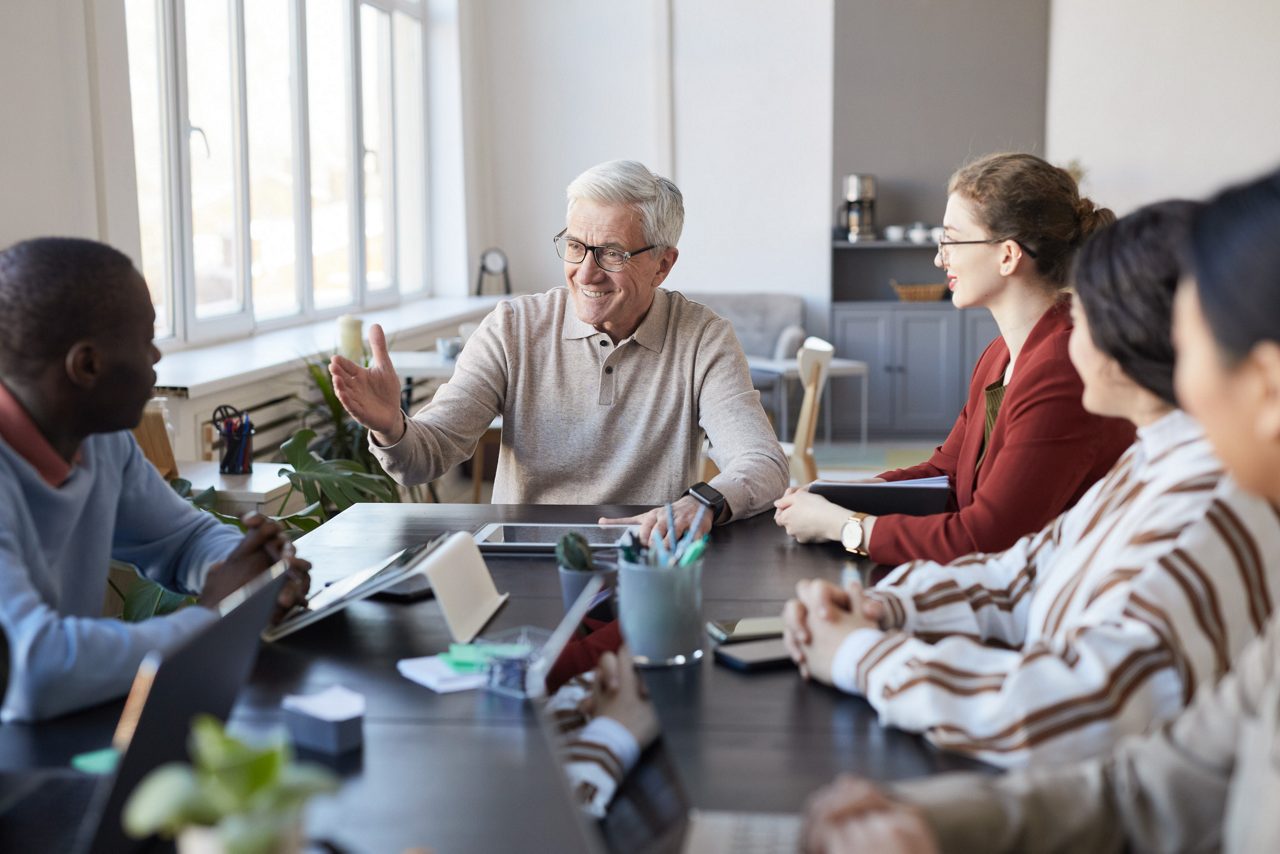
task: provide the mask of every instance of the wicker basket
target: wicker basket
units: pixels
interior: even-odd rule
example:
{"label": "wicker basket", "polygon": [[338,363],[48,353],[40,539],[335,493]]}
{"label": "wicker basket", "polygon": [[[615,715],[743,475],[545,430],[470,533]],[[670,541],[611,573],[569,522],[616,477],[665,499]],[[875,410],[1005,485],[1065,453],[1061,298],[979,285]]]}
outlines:
{"label": "wicker basket", "polygon": [[948,283],[903,284],[891,279],[890,283],[901,302],[921,302],[938,301],[944,299],[948,296]]}

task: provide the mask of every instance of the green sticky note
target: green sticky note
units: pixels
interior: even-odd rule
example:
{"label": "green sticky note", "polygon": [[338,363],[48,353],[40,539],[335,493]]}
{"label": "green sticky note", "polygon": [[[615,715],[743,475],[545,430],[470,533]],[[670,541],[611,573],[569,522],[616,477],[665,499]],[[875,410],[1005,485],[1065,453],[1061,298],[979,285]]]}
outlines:
{"label": "green sticky note", "polygon": [[487,658],[476,646],[468,644],[451,644],[448,652],[441,656],[456,673],[475,673],[483,670]]}
{"label": "green sticky note", "polygon": [[73,757],[71,761],[72,767],[84,773],[104,775],[115,771],[119,758],[119,752],[113,747],[108,747],[79,754]]}

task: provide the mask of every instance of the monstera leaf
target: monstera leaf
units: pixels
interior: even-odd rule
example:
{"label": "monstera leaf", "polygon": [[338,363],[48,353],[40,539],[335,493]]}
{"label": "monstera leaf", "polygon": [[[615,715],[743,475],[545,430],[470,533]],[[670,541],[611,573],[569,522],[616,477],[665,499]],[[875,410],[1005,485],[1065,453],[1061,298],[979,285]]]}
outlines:
{"label": "monstera leaf", "polygon": [[361,464],[353,460],[342,459],[326,460],[308,449],[316,434],[312,429],[301,429],[282,445],[281,449],[293,470],[281,469],[280,474],[287,477],[293,487],[301,491],[309,504],[318,504],[326,518],[330,515],[329,508],[338,513],[359,502],[397,502],[400,498],[393,482],[383,475],[369,473]]}

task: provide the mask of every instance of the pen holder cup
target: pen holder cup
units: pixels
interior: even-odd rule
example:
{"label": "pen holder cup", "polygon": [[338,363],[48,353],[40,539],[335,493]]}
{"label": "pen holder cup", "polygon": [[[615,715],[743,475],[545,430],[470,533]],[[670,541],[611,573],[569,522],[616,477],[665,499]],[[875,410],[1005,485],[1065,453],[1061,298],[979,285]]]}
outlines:
{"label": "pen holder cup", "polygon": [[596,558],[594,562],[596,567],[595,571],[583,571],[557,566],[561,589],[563,606],[566,613],[570,610],[589,581],[594,577],[600,577],[605,588],[617,588],[618,569],[617,562]]}
{"label": "pen holder cup", "polygon": [[529,670],[550,637],[550,632],[534,626],[520,626],[497,634],[489,638],[477,639],[476,644],[485,654],[486,688],[491,691],[520,699],[527,697],[526,681]]}
{"label": "pen holder cup", "polygon": [[618,604],[622,632],[637,665],[650,667],[677,666],[697,662],[703,655],[702,577],[703,561],[698,559],[685,566],[659,567],[619,560]]}
{"label": "pen holder cup", "polygon": [[220,461],[219,470],[221,474],[252,474],[253,446],[253,428],[246,431],[233,431],[224,436],[224,445]]}

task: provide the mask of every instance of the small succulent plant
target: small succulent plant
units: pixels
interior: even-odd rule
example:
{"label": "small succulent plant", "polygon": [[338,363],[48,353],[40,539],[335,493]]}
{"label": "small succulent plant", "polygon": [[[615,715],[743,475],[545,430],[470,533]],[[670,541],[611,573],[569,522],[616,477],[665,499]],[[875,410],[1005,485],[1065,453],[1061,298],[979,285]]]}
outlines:
{"label": "small succulent plant", "polygon": [[559,565],[571,570],[586,572],[594,572],[596,568],[589,545],[583,536],[575,532],[571,532],[562,536],[559,540],[556,547],[556,555]]}

